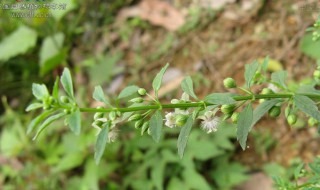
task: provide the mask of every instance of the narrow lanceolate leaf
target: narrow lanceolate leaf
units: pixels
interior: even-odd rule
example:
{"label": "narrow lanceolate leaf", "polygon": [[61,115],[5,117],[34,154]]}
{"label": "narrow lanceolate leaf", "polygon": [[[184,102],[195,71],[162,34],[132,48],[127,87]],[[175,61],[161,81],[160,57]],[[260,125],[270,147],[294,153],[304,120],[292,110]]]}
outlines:
{"label": "narrow lanceolate leaf", "polygon": [[287,71],[278,71],[273,73],[272,72],[271,78],[272,82],[273,82],[278,86],[282,88],[286,89],[287,87],[285,83],[285,82],[287,78]]}
{"label": "narrow lanceolate leaf", "polygon": [[182,81],[181,86],[182,90],[186,93],[192,97],[196,99],[198,99],[194,92],[193,86],[193,82],[191,77],[189,76],[187,77]]}
{"label": "narrow lanceolate leaf", "polygon": [[56,120],[60,119],[61,118],[67,114],[63,112],[61,113],[59,113],[55,115],[53,115],[46,119],[39,127],[36,134],[33,139],[34,140],[40,135],[43,130],[53,122]]}
{"label": "narrow lanceolate leaf", "polygon": [[52,96],[56,99],[58,99],[59,87],[59,79],[60,81],[59,76],[57,76],[53,87]]}
{"label": "narrow lanceolate leaf", "polygon": [[267,71],[268,67],[269,60],[269,56],[266,56],[262,64],[261,68],[263,71]]}
{"label": "narrow lanceolate leaf", "polygon": [[99,134],[98,134],[95,146],[95,152],[94,157],[96,164],[100,164],[99,163],[103,154],[105,150],[108,139],[108,135],[109,125],[107,122],[103,127]]}
{"label": "narrow lanceolate leaf", "polygon": [[74,132],[77,135],[79,135],[81,131],[81,114],[79,109],[78,108],[75,112],[71,113],[69,117],[68,118],[68,122],[67,122],[69,127],[73,133]]}
{"label": "narrow lanceolate leaf", "polygon": [[123,89],[118,96],[118,99],[120,99],[128,97],[134,94],[137,94],[137,92],[139,88],[138,86],[132,85],[130,86],[129,86]]}
{"label": "narrow lanceolate leaf", "polygon": [[103,102],[107,105],[111,107],[112,107],[108,100],[106,99],[102,88],[101,86],[96,86],[93,93],[93,98],[98,101],[101,102]]}
{"label": "narrow lanceolate leaf", "polygon": [[35,109],[36,109],[40,108],[44,105],[40,103],[33,103],[29,105],[26,109],[27,112]]}
{"label": "narrow lanceolate leaf", "polygon": [[259,67],[259,63],[256,61],[254,61],[254,62],[250,64],[246,64],[245,67],[245,76],[246,86],[249,88],[251,86],[252,80],[255,75],[255,74]]}
{"label": "narrow lanceolate leaf", "polygon": [[157,74],[152,83],[152,86],[155,92],[156,97],[158,97],[158,92],[161,86],[163,76],[165,72],[169,65],[168,62],[165,66],[165,67],[162,68],[158,74]]}
{"label": "narrow lanceolate leaf", "polygon": [[183,157],[184,153],[187,143],[189,136],[193,123],[193,117],[190,116],[187,120],[185,124],[181,129],[178,139],[177,145],[178,149],[178,153],[181,159]]}
{"label": "narrow lanceolate leaf", "polygon": [[205,97],[205,102],[218,105],[224,105],[233,104],[237,102],[232,98],[234,95],[230,93],[213,93]]}
{"label": "narrow lanceolate leaf", "polygon": [[28,126],[27,129],[27,134],[30,134],[37,125],[38,125],[47,117],[53,112],[51,111],[46,111],[42,113],[31,121]]}
{"label": "narrow lanceolate leaf", "polygon": [[308,97],[307,96],[299,95],[295,95],[293,98],[294,103],[297,107],[300,110],[306,114],[320,121],[320,113],[317,106],[315,102]]}
{"label": "narrow lanceolate leaf", "polygon": [[35,99],[42,100],[50,95],[49,94],[49,93],[46,86],[43,84],[39,84],[33,83],[32,86],[32,91],[33,95],[37,98]]}
{"label": "narrow lanceolate leaf", "polygon": [[253,112],[251,103],[249,103],[239,115],[237,126],[237,137],[242,148],[244,151],[246,148],[246,144],[247,138],[253,119]]}
{"label": "narrow lanceolate leaf", "polygon": [[161,113],[160,109],[159,111],[158,109],[152,117],[151,117],[150,121],[150,125],[151,135],[153,138],[155,142],[159,142],[160,141],[161,133],[162,135],[163,119]]}
{"label": "narrow lanceolate leaf", "polygon": [[64,70],[61,77],[61,81],[62,85],[66,92],[70,97],[74,98],[73,87],[71,75],[70,70],[68,68],[64,68]]}
{"label": "narrow lanceolate leaf", "polygon": [[253,115],[253,119],[252,124],[249,130],[250,132],[252,128],[260,119],[261,119],[263,115],[269,111],[273,106],[282,101],[281,99],[271,99],[273,100],[269,100],[265,101],[257,106],[258,107],[254,110]]}

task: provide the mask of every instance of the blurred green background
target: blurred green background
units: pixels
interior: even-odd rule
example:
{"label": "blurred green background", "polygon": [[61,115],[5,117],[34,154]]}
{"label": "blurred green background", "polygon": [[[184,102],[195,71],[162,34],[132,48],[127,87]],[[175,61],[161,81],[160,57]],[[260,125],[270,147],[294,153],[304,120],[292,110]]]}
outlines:
{"label": "blurred green background", "polygon": [[[31,136],[26,136],[26,126],[38,113],[25,113],[25,108],[32,101],[31,86],[33,82],[42,83],[52,86],[56,76],[60,75],[63,68],[68,67],[72,70],[77,99],[81,106],[97,107],[98,103],[93,101],[91,94],[95,85],[101,84],[111,99],[126,86],[132,83],[151,90],[151,81],[160,68],[166,63],[170,62],[170,68],[164,78],[164,86],[160,94],[162,101],[167,102],[171,99],[180,97],[181,91],[177,90],[183,76],[190,75],[194,78],[196,93],[201,97],[213,92],[224,92],[222,81],[226,76],[232,76],[241,84],[244,64],[270,55],[269,71],[284,69],[289,71],[291,87],[308,80],[320,56],[320,44],[312,42],[310,35],[304,30],[314,22],[317,12],[311,9],[302,9],[306,5],[310,6],[307,1],[207,0],[190,1],[174,0],[163,1],[157,0],[95,0],[79,1],[45,0],[41,1],[31,0],[0,0],[0,93],[1,97],[0,136],[0,189],[93,189],[172,189],[210,189],[225,190],[234,189],[241,190],[260,189],[263,183],[267,190],[273,189],[270,176],[275,175],[291,177],[293,173],[292,168],[300,161],[310,161],[319,153],[318,146],[319,140],[315,134],[316,128],[301,128],[307,125],[302,119],[295,128],[289,129],[283,117],[275,121],[266,117],[258,126],[249,137],[249,149],[242,153],[235,137],[236,131],[232,125],[223,126],[217,133],[207,135],[196,127],[192,131],[184,158],[180,159],[176,152],[176,142],[179,130],[166,130],[166,134],[159,144],[154,143],[148,134],[141,136],[130,123],[120,127],[120,134],[116,142],[109,144],[100,165],[95,165],[93,158],[93,147],[96,137],[91,124],[92,115],[84,113],[83,133],[79,136],[70,133],[62,121],[53,123],[44,135],[33,142]],[[294,139],[297,134],[300,138]]]}

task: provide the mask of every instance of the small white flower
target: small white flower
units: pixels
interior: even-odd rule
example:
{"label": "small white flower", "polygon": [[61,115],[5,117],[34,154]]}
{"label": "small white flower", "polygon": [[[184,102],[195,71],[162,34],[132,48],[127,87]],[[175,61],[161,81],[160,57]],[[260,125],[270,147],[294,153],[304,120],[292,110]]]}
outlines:
{"label": "small white flower", "polygon": [[188,101],[189,101],[189,95],[188,94],[184,92],[181,97],[181,100]]}
{"label": "small white flower", "polygon": [[175,115],[177,115],[173,112],[170,112],[166,114],[165,117],[165,125],[171,128],[175,127]]}
{"label": "small white flower", "polygon": [[115,128],[111,130],[108,132],[108,140],[109,142],[113,142],[117,139],[119,130]]}
{"label": "small white flower", "polygon": [[209,111],[207,111],[203,116],[199,116],[198,118],[204,120],[201,123],[201,128],[206,131],[208,132],[206,133],[216,132],[219,124],[220,122],[220,118],[214,116],[215,114],[215,112]]}
{"label": "small white flower", "polygon": [[218,128],[219,122],[220,124],[220,119],[218,117],[214,117],[206,120],[203,120],[201,123],[201,128],[206,131],[208,132],[206,133],[216,132]]}
{"label": "small white flower", "polygon": [[269,84],[268,87],[270,89],[274,92],[276,92],[276,93],[280,91],[280,90],[277,86],[273,84]]}

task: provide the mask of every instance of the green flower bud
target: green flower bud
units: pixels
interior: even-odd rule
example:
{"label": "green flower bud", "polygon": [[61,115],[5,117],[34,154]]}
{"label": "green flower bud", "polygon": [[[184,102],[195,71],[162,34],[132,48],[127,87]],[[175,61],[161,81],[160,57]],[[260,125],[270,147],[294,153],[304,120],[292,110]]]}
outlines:
{"label": "green flower bud", "polygon": [[314,78],[316,79],[320,79],[320,71],[319,70],[315,70],[313,74]]}
{"label": "green flower bud", "polygon": [[142,127],[144,123],[144,120],[142,119],[135,122],[135,128],[138,129]]}
{"label": "green flower bud", "polygon": [[116,119],[116,113],[117,112],[113,111],[109,113],[109,118],[112,122],[113,121]]}
{"label": "green flower bud", "polygon": [[279,106],[274,106],[268,111],[270,112],[268,112],[271,117],[278,117],[280,115],[281,111],[281,107]]}
{"label": "green flower bud", "polygon": [[239,116],[239,113],[238,112],[234,112],[231,117],[232,122],[236,124],[238,120]]}
{"label": "green flower bud", "polygon": [[139,97],[135,98],[134,98],[130,100],[129,101],[133,103],[141,103],[145,100],[143,98]]}
{"label": "green flower bud", "polygon": [[231,118],[232,114],[233,113],[228,113],[224,115],[222,119],[224,121],[230,118]]}
{"label": "green flower bud", "polygon": [[311,126],[309,127],[314,126],[318,124],[318,122],[315,118],[311,117],[308,119],[308,125]]}
{"label": "green flower bud", "polygon": [[297,116],[293,114],[289,114],[287,118],[287,121],[289,125],[294,125],[297,121]]}
{"label": "green flower bud", "polygon": [[236,83],[234,79],[229,77],[229,78],[224,79],[223,83],[225,87],[225,88],[229,89],[230,88],[236,88],[237,87]]}
{"label": "green flower bud", "polygon": [[50,105],[54,103],[55,103],[55,99],[54,98],[50,96],[48,99],[48,104]]}
{"label": "green flower bud", "polygon": [[94,120],[96,120],[101,118],[105,115],[104,114],[103,112],[98,112],[94,114]]}
{"label": "green flower bud", "polygon": [[175,119],[175,124],[180,127],[183,126],[186,122],[188,118],[188,115],[187,115],[179,114],[181,115],[177,115]]}
{"label": "green flower bud", "polygon": [[172,99],[171,102],[173,104],[177,104],[181,102],[177,99]]}
{"label": "green flower bud", "polygon": [[270,94],[274,94],[274,93],[271,89],[267,88],[263,88],[260,94],[265,94],[263,95]]}
{"label": "green flower bud", "polygon": [[102,121],[97,120],[93,122],[95,123],[94,124],[100,127],[102,127],[103,123]]}
{"label": "green flower bud", "polygon": [[144,123],[141,128],[141,135],[142,135],[148,130],[149,126],[149,121],[148,121]]}
{"label": "green flower bud", "polygon": [[150,134],[151,136],[151,128],[148,128],[147,132],[149,136]]}
{"label": "green flower bud", "polygon": [[69,114],[71,113],[71,110],[67,109],[64,109],[64,113]]}
{"label": "green flower bud", "polygon": [[129,117],[128,121],[136,121],[141,119],[142,117],[142,115],[140,114],[136,114],[132,115],[131,117]]}
{"label": "green flower bud", "polygon": [[236,106],[237,105],[231,104],[229,105],[222,105],[221,108],[221,112],[225,114],[228,114],[233,112]]}
{"label": "green flower bud", "polygon": [[69,103],[70,102],[68,97],[66,96],[61,96],[60,99],[61,102],[64,103]]}
{"label": "green flower bud", "polygon": [[138,94],[142,96],[146,95],[147,91],[143,88],[139,88],[141,89],[138,89]]}

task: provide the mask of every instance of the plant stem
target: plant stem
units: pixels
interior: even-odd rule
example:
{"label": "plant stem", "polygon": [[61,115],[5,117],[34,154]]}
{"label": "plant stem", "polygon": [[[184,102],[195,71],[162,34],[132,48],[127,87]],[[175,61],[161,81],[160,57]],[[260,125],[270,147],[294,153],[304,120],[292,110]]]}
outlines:
{"label": "plant stem", "polygon": [[[201,102],[186,103],[170,104],[165,104],[149,105],[133,107],[119,108],[80,108],[81,113],[82,112],[110,112],[112,111],[129,112],[147,110],[154,110],[162,108],[162,109],[183,108],[190,108],[213,105],[213,104],[206,102],[201,101]],[[265,99],[286,98],[291,98],[295,95],[293,94],[286,93],[284,94],[256,94],[241,96],[242,95],[236,96],[232,98],[236,101],[242,101],[256,99]],[[300,94],[298,95],[303,95],[316,100],[320,100],[320,95],[314,94]]]}

